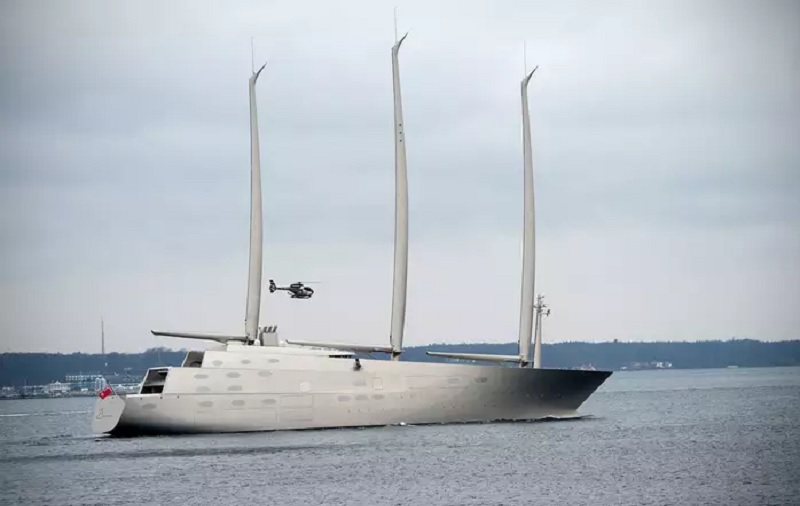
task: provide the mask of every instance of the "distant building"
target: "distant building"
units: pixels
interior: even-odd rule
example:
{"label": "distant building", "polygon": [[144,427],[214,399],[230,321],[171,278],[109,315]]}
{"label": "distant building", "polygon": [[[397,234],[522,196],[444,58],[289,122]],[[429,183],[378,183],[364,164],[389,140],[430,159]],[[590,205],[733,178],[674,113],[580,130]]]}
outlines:
{"label": "distant building", "polygon": [[67,394],[71,391],[71,387],[69,384],[56,381],[47,385],[43,386],[42,390],[44,394],[54,396],[59,396]]}
{"label": "distant building", "polygon": [[641,370],[664,369],[670,369],[674,366],[671,362],[665,361],[652,361],[650,362],[633,362],[627,365],[622,367],[621,370]]}
{"label": "distant building", "polygon": [[95,391],[101,389],[104,382],[102,374],[94,373],[87,374],[81,373],[79,374],[69,374],[65,376],[65,382],[70,384],[73,389],[79,391]]}

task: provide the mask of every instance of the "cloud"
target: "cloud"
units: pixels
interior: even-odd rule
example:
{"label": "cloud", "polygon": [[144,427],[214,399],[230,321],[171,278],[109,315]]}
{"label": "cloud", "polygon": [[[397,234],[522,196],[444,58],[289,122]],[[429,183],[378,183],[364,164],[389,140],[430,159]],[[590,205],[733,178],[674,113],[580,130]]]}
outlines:
{"label": "cloud", "polygon": [[[527,41],[528,66],[540,64],[530,92],[537,191],[538,289],[552,295],[554,315],[548,322],[547,339],[683,339],[729,337],[797,338],[800,208],[800,96],[800,37],[792,25],[799,8],[790,3],[758,8],[746,3],[568,4],[411,2],[399,6],[399,26],[411,32],[400,57],[409,164],[411,252],[408,328],[409,342],[515,339],[518,314],[522,187],[519,99],[523,40]],[[242,326],[247,255],[249,161],[246,80],[250,69],[249,38],[255,36],[255,59],[269,61],[258,88],[266,235],[265,278],[324,280],[314,300],[304,304],[265,296],[265,311],[293,338],[386,342],[391,284],[393,157],[389,47],[393,38],[392,3],[354,2],[331,6],[145,2],[123,7],[90,1],[68,6],[7,2],[0,9],[0,60],[4,73],[0,104],[0,278],[4,299],[14,302],[0,312],[0,335],[8,349],[90,349],[101,313],[125,350],[151,345],[147,329],[157,326],[233,331]]]}

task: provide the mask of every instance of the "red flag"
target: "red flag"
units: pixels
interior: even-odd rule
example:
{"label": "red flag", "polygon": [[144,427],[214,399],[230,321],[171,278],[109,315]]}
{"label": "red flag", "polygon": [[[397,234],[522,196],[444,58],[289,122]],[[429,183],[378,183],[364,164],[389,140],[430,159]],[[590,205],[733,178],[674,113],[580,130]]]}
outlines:
{"label": "red flag", "polygon": [[99,396],[101,400],[113,394],[113,390],[110,385],[107,384],[99,393]]}

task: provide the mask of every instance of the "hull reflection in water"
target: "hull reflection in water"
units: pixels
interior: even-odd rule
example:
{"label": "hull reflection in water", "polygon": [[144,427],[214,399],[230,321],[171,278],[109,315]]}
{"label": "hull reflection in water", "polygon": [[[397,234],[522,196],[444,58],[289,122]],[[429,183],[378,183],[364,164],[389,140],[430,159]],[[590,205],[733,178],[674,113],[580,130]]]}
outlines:
{"label": "hull reflection in water", "polygon": [[[378,426],[401,424],[425,424],[512,421],[578,417],[577,409],[612,373],[599,371],[556,370],[475,365],[371,360],[356,360],[351,357],[304,356],[264,353],[260,357],[228,352],[206,352],[206,361],[221,363],[216,367],[182,367],[151,370],[148,376],[163,376],[163,389],[159,392],[109,397],[98,402],[93,423],[94,432],[121,435],[240,432]],[[251,362],[271,361],[274,367],[267,369],[240,367],[246,355]],[[249,350],[266,352],[268,348],[253,347]],[[147,379],[141,389],[147,391]]]}

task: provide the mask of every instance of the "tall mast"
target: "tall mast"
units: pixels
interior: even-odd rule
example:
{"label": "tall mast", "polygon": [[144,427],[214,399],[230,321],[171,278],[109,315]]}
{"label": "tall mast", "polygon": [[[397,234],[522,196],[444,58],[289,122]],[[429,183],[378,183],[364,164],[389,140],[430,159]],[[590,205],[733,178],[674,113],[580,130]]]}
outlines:
{"label": "tall mast", "polygon": [[390,337],[390,346],[355,345],[344,343],[333,343],[310,341],[286,340],[290,344],[305,346],[321,347],[370,353],[375,352],[389,353],[393,361],[399,361],[403,348],[403,337],[405,322],[407,290],[408,244],[408,192],[405,139],[402,108],[398,56],[401,45],[408,34],[398,39],[396,16],[395,12],[395,43],[392,47],[393,96],[394,102],[395,171],[395,217],[394,242],[393,284]]}
{"label": "tall mast", "polygon": [[262,219],[262,206],[259,141],[255,84],[266,63],[257,71],[253,71],[249,81],[250,128],[251,154],[251,197],[248,287],[246,305],[245,330],[247,342],[254,343],[258,338],[261,291],[263,234]]}
{"label": "tall mast", "polygon": [[[408,243],[408,199],[406,153],[401,96],[398,55],[401,44],[406,37],[407,33],[392,46],[393,93],[394,103],[395,157],[395,221],[393,289],[390,339],[392,360],[399,360],[402,349],[406,309],[407,287]],[[395,18],[395,33],[396,31],[396,16]]]}
{"label": "tall mast", "polygon": [[[245,335],[214,334],[198,332],[180,332],[151,330],[152,335],[208,340],[224,344],[232,342],[242,342],[249,344],[255,343],[259,337],[259,319],[261,295],[263,232],[262,217],[262,199],[259,140],[255,86],[260,74],[265,67],[266,63],[256,71],[253,66],[249,82],[250,133],[251,149],[251,195],[249,261],[246,304],[245,325]],[[251,37],[251,52],[253,42]]]}
{"label": "tall mast", "polygon": [[521,83],[522,120],[524,161],[524,219],[523,242],[523,257],[520,310],[519,343],[520,366],[524,368],[530,360],[530,348],[533,326],[534,306],[535,268],[535,231],[534,188],[529,111],[528,107],[527,86],[538,66],[525,76]]}
{"label": "tall mast", "polygon": [[[518,355],[504,355],[459,353],[425,352],[429,355],[470,360],[481,360],[499,362],[517,362],[520,367],[527,367],[531,360],[530,353],[531,341],[534,328],[534,312],[537,307],[534,300],[535,274],[535,233],[534,188],[529,109],[528,109],[527,86],[538,67],[537,65],[531,72],[526,74],[521,83],[522,125],[523,131],[524,171],[524,218],[523,241],[523,262],[521,280],[520,320],[518,343]],[[539,336],[535,349],[536,355],[534,359],[540,365],[540,357],[541,337]],[[541,322],[538,313],[536,322]]]}
{"label": "tall mast", "polygon": [[102,317],[101,319],[101,353],[104,359],[105,359],[105,348],[104,329],[104,321]]}

